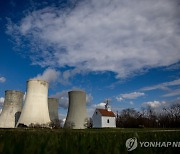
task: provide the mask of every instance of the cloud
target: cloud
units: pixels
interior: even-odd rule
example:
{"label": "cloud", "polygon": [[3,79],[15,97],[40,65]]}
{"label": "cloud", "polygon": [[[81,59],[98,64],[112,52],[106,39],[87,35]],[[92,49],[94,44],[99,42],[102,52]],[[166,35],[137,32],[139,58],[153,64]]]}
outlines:
{"label": "cloud", "polygon": [[132,105],[134,105],[134,102],[132,101],[128,102]]}
{"label": "cloud", "polygon": [[123,101],[123,98],[121,96],[117,96],[116,99],[118,101]]}
{"label": "cloud", "polygon": [[4,103],[4,97],[0,97],[0,103]]}
{"label": "cloud", "polygon": [[164,66],[165,67],[179,62],[180,58],[179,49],[180,51],[180,45],[178,40],[180,40],[180,29],[179,24],[180,20],[179,15],[179,8],[178,1],[162,0],[132,0],[84,0],[86,1],[81,1],[72,9],[63,9],[56,7],[46,7],[42,9],[36,10],[27,14],[18,23],[9,22],[7,26],[7,33],[12,36],[18,45],[27,47],[31,49],[31,57],[33,64],[37,64],[43,66],[54,67],[52,66],[61,67],[69,66],[77,68],[81,70],[96,71],[110,71],[116,73],[116,78],[125,78],[145,71],[150,68],[160,67]]}
{"label": "cloud", "polygon": [[176,98],[175,100],[167,101],[151,101],[145,102],[141,105],[144,107],[150,107],[154,109],[161,109],[165,107],[169,107],[175,104],[180,104],[180,98]]}
{"label": "cloud", "polygon": [[65,127],[64,126],[66,119],[67,118],[63,118],[61,123],[61,127]]}
{"label": "cloud", "polygon": [[106,103],[102,102],[101,103],[95,104],[93,104],[87,107],[87,111],[88,117],[92,117],[92,116],[94,113],[96,108],[101,109],[105,109],[105,107]]}
{"label": "cloud", "polygon": [[173,105],[176,104],[180,104],[180,98],[176,98],[175,100],[169,101],[169,104]]}
{"label": "cloud", "polygon": [[176,64],[171,65],[164,70],[179,70],[180,68],[180,63],[176,63]]}
{"label": "cloud", "polygon": [[23,96],[23,102],[25,102],[26,96],[26,91]]}
{"label": "cloud", "polygon": [[[125,99],[135,99],[139,97],[146,95],[145,94],[141,92],[131,92],[133,93],[121,94],[119,95],[121,96],[117,96],[116,99],[118,101],[123,101]],[[132,104],[131,102],[130,104]]]}
{"label": "cloud", "polygon": [[58,113],[58,115],[59,119],[64,120],[62,121],[66,120],[66,116],[68,116],[66,114]]}
{"label": "cloud", "polygon": [[[96,104],[92,104],[89,106],[87,108],[88,117],[92,117],[93,114],[96,108],[101,109],[105,109],[105,107],[106,103],[104,102],[103,102]],[[109,104],[109,107],[113,110],[117,110],[117,107],[111,106]]]}
{"label": "cloud", "polygon": [[61,92],[57,92],[56,94],[49,96],[52,97],[60,99],[59,100],[59,107],[61,107],[65,109],[67,109],[69,104],[68,91],[63,91]]}
{"label": "cloud", "polygon": [[[60,99],[59,100],[59,107],[61,107],[65,109],[67,109],[69,105],[69,102],[68,91],[72,91],[70,90],[65,90],[61,92],[57,92],[56,94],[49,96],[52,97]],[[90,106],[89,105],[92,103],[93,98],[91,94],[89,93],[87,94],[86,95],[86,105]],[[82,90],[80,89],[74,88],[71,90]]]}
{"label": "cloud", "polygon": [[63,72],[61,72],[61,75],[59,79],[59,82],[64,85],[70,84],[70,81],[69,80],[73,78],[73,77],[78,74],[82,74],[85,72],[77,68],[75,68],[73,69],[67,70]]}
{"label": "cloud", "polygon": [[180,96],[180,89],[174,89],[176,90],[171,90],[171,91],[164,95],[163,96],[163,97],[167,97]]}
{"label": "cloud", "polygon": [[[142,88],[141,91],[150,91],[154,90],[159,89],[166,91],[167,91],[167,93],[161,96],[163,97],[167,97],[180,96],[180,89],[178,88],[180,85],[180,79],[176,79],[178,80],[169,81],[171,82],[166,82],[159,84],[155,85]],[[174,88],[171,88],[172,87]]]}
{"label": "cloud", "polygon": [[90,106],[88,107],[87,108],[87,113],[88,117],[92,117],[93,113],[94,115],[95,107],[94,106]]}
{"label": "cloud", "polygon": [[59,78],[60,74],[61,73],[57,71],[54,69],[48,68],[41,74],[39,74],[35,77],[32,79],[40,79],[48,81],[49,83],[54,82],[56,82]]}
{"label": "cloud", "polygon": [[3,107],[4,101],[4,97],[0,97],[0,112],[1,112]]}
{"label": "cloud", "polygon": [[141,90],[144,91],[149,91],[157,89],[167,90],[171,90],[167,87],[175,86],[179,86],[180,84],[180,79],[178,79],[173,81],[167,82],[166,82],[159,84],[147,87],[142,88]]}
{"label": "cloud", "polygon": [[4,83],[6,80],[6,78],[4,77],[0,77],[0,83]]}
{"label": "cloud", "polygon": [[86,95],[86,101],[87,105],[90,105],[92,103],[93,99],[92,93],[91,95],[90,93]]}
{"label": "cloud", "polygon": [[146,102],[141,105],[153,108],[158,108],[163,106],[167,103],[165,101],[159,102],[161,101],[148,101],[150,102]]}
{"label": "cloud", "polygon": [[104,109],[106,104],[107,103],[102,102],[93,106],[95,107],[93,108],[100,108]]}
{"label": "cloud", "polygon": [[70,81],[69,80],[73,78],[76,75],[80,73],[83,74],[83,71],[82,71],[78,69],[77,68],[64,71],[64,72],[56,70],[57,69],[51,68],[47,68],[47,70],[46,68],[42,74],[39,74],[35,77],[32,79],[40,79],[48,81],[49,83],[53,83],[57,82],[58,84],[58,82],[62,84],[62,85],[66,85],[70,84]]}

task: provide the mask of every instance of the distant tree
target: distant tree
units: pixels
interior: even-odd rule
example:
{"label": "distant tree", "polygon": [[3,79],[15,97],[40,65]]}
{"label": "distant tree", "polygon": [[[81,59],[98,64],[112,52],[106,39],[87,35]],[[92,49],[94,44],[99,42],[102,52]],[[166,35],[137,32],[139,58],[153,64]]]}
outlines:
{"label": "distant tree", "polygon": [[131,108],[125,109],[120,112],[120,113],[121,114],[117,113],[116,122],[116,126],[119,127],[142,127],[140,128],[147,127],[161,127],[166,128],[170,127],[179,128],[180,126],[180,104],[175,104],[168,107],[166,107],[162,109],[155,110],[151,107],[149,106],[145,108],[142,108],[141,112],[137,112],[135,109]]}
{"label": "distant tree", "polygon": [[92,118],[87,118],[86,117],[84,126],[87,128],[92,128],[93,124]]}
{"label": "distant tree", "polygon": [[42,126],[38,123],[34,124],[36,123],[32,123],[27,127],[32,128],[42,128]]}
{"label": "distant tree", "polygon": [[169,125],[171,127],[180,127],[180,104],[173,104],[172,106],[168,108],[164,108],[164,111],[167,113],[165,114],[166,120],[166,125]]}
{"label": "distant tree", "polygon": [[61,125],[63,121],[58,119],[54,119],[56,120],[51,121],[49,125],[51,128],[63,128],[61,126],[63,125]]}
{"label": "distant tree", "polygon": [[137,120],[139,116],[139,114],[136,110],[132,108],[127,108],[129,109],[125,109],[121,111],[121,113],[117,115],[116,122],[116,126],[119,127],[126,127],[124,128],[129,127],[138,127],[138,120]]}
{"label": "distant tree", "polygon": [[28,126],[22,123],[19,123],[17,127],[20,128],[27,128]]}
{"label": "distant tree", "polygon": [[27,127],[30,128],[49,128],[50,126],[49,127],[50,123],[42,124],[36,123],[32,123]]}
{"label": "distant tree", "polygon": [[66,122],[64,126],[64,128],[69,129],[71,129],[75,127],[75,123],[73,122]]}

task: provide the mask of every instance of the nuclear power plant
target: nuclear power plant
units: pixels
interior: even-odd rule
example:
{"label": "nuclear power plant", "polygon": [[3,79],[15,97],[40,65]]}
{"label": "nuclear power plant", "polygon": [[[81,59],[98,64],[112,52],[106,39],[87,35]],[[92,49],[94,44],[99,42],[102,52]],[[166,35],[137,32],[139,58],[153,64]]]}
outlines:
{"label": "nuclear power plant", "polygon": [[87,128],[85,126],[87,116],[86,109],[86,93],[83,91],[70,91],[69,93],[68,91],[69,99],[69,103],[68,112],[64,127],[66,128],[79,129],[83,129]]}
{"label": "nuclear power plant", "polygon": [[[59,100],[56,98],[48,98],[48,82],[44,80],[32,79],[27,81],[26,96],[25,101],[23,106],[23,99],[24,93],[20,91],[13,90],[9,90],[5,91],[5,98],[4,105],[2,111],[0,115],[0,128],[5,128],[26,127],[37,127],[53,127],[51,122],[54,122],[54,124],[59,124],[58,110],[58,106]],[[65,123],[63,128],[81,129],[85,129],[86,127],[87,112],[86,111],[86,92],[82,91],[75,90],[68,92],[69,100],[69,104],[68,111]]]}
{"label": "nuclear power plant", "polygon": [[0,127],[3,128],[14,128],[16,125],[18,120],[21,113],[22,108],[23,100],[24,93],[20,91],[12,90],[9,90],[5,91],[5,99],[2,111],[0,117]]}
{"label": "nuclear power plant", "polygon": [[23,107],[22,112],[17,124],[17,127],[21,124],[28,126],[31,124],[48,125],[49,122],[50,124],[50,120],[48,108],[48,82],[43,80],[36,80],[35,79],[27,81],[27,89],[25,102]]}
{"label": "nuclear power plant", "polygon": [[60,101],[56,98],[48,98],[48,105],[50,120],[53,122],[57,122],[55,121],[59,120],[58,113],[58,101]]}

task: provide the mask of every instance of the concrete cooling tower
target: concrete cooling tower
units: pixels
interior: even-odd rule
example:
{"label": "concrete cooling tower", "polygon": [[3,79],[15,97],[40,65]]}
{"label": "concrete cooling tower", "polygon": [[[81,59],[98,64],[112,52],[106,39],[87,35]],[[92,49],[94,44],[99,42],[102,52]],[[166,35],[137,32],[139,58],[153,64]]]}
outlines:
{"label": "concrete cooling tower", "polygon": [[85,127],[85,121],[87,117],[86,108],[86,93],[82,91],[70,91],[69,93],[68,91],[69,99],[69,103],[68,112],[66,120],[64,127],[67,128],[80,129],[84,129]]}
{"label": "concrete cooling tower", "polygon": [[18,120],[21,113],[22,108],[23,100],[24,93],[20,91],[12,90],[9,90],[5,91],[5,99],[4,104],[0,117],[0,127],[3,128],[14,128],[16,125]]}
{"label": "concrete cooling tower", "polygon": [[35,124],[44,125],[50,123],[50,120],[48,108],[48,82],[47,82],[43,80],[36,80],[35,79],[27,81],[27,89],[25,103],[20,117],[17,126],[23,125],[21,124],[28,126],[31,124],[37,125]]}
{"label": "concrete cooling tower", "polygon": [[53,122],[57,122],[55,121],[59,120],[58,113],[58,102],[59,100],[55,98],[48,98],[48,104],[49,112],[50,120]]}

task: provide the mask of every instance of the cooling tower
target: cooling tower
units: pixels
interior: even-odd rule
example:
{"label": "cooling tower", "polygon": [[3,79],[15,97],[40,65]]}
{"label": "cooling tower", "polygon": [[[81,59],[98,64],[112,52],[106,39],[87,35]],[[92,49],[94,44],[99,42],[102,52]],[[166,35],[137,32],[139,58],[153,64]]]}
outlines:
{"label": "cooling tower", "polygon": [[18,122],[17,126],[21,124],[28,126],[31,124],[37,125],[35,124],[44,125],[50,123],[50,120],[48,108],[48,82],[47,82],[43,80],[34,80],[36,79],[27,81],[27,89],[25,103],[20,117]]}
{"label": "cooling tower", "polygon": [[4,104],[0,117],[0,127],[3,128],[14,128],[16,125],[18,120],[21,113],[23,100],[24,93],[20,91],[12,90],[8,90],[6,91],[5,92],[5,99]]}
{"label": "cooling tower", "polygon": [[48,98],[48,104],[49,112],[50,120],[53,122],[57,122],[55,121],[59,120],[58,115],[58,99],[54,98]]}
{"label": "cooling tower", "polygon": [[86,93],[82,91],[70,91],[69,93],[68,91],[69,99],[69,103],[68,112],[66,120],[64,127],[66,128],[70,127],[68,128],[79,129],[84,129],[85,127],[85,121],[87,117],[86,108]]}

